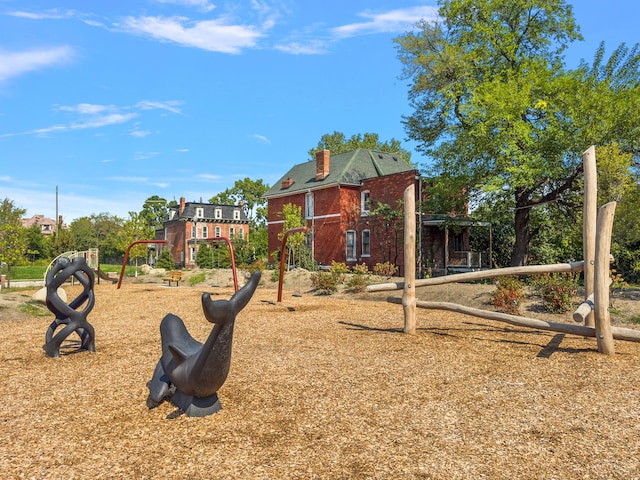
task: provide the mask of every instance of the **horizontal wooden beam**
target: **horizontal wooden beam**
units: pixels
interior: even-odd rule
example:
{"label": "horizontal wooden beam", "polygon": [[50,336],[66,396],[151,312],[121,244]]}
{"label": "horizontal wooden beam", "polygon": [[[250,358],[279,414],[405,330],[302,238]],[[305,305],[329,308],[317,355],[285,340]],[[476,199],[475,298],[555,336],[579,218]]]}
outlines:
{"label": "horizontal wooden beam", "polygon": [[[416,306],[420,308],[429,309],[446,310],[496,321],[505,322],[513,325],[549,331],[553,331],[587,337],[596,337],[596,332],[594,327],[581,325],[549,322],[537,319],[484,310],[452,303],[446,302],[416,301]],[[627,341],[640,342],[640,330],[630,329],[618,327],[611,327],[612,333],[614,339]],[[388,297],[387,301],[391,303],[402,304],[402,298],[398,297]]]}
{"label": "horizontal wooden beam", "polygon": [[[550,273],[575,272],[583,271],[584,265],[584,261],[579,262],[526,266],[510,267],[455,274],[416,280],[414,285],[418,287],[477,280],[513,275],[524,275]],[[367,292],[372,292],[398,290],[404,288],[404,282],[395,282],[391,283],[375,284],[367,287]]]}

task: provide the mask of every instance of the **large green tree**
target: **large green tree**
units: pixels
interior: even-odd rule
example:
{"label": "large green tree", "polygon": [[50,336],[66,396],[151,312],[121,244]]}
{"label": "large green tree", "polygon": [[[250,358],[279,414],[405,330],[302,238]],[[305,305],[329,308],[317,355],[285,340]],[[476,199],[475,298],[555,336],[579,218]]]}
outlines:
{"label": "large green tree", "polygon": [[213,203],[227,205],[236,205],[242,202],[243,207],[252,228],[264,227],[266,220],[266,201],[262,196],[270,189],[269,185],[265,184],[262,179],[254,180],[247,177],[235,181],[234,186],[223,191],[212,197],[208,202]]}
{"label": "large green tree", "polygon": [[153,229],[162,228],[163,224],[167,217],[169,209],[169,204],[165,198],[154,195],[145,200],[142,209],[139,214],[141,218],[145,221],[147,225]]}
{"label": "large green tree", "polygon": [[69,226],[69,230],[74,240],[75,249],[82,251],[92,248],[99,248],[101,258],[106,259],[121,256],[124,252],[121,246],[120,240],[120,232],[122,231],[124,222],[121,218],[107,213],[101,213],[99,214],[93,214],[88,217],[81,217],[73,221]]}
{"label": "large green tree", "polygon": [[615,142],[631,149],[640,123],[640,107],[638,103],[638,49],[628,50],[623,46],[616,50],[609,61],[604,62],[602,46],[592,65],[583,64],[573,72],[565,68],[562,54],[568,43],[581,38],[569,4],[562,0],[440,0],[439,21],[432,23],[422,21],[416,30],[396,38],[400,60],[404,66],[404,77],[411,80],[409,99],[414,112],[403,119],[409,138],[418,142],[418,149],[432,158],[431,172],[449,178],[452,192],[466,189],[470,196],[489,206],[494,205],[512,210],[514,239],[510,265],[523,265],[529,262],[531,240],[538,232],[532,221],[532,208],[563,201],[577,189],[582,170],[581,153],[591,145],[605,145]]}
{"label": "large green tree", "polygon": [[381,142],[377,133],[354,134],[349,139],[341,132],[335,131],[331,134],[327,134],[323,135],[315,148],[313,148],[308,152],[311,160],[315,159],[316,152],[324,149],[328,149],[334,154],[342,153],[354,150],[359,148],[390,153],[396,153],[409,164],[411,164],[411,153],[402,147],[401,142],[393,138],[388,141]]}
{"label": "large green tree", "polygon": [[7,278],[9,288],[10,286],[11,266],[17,265],[23,258],[27,250],[27,241],[26,230],[22,227],[21,220],[22,216],[26,213],[26,209],[17,208],[12,200],[5,198],[0,204],[0,263],[6,263],[8,272]]}

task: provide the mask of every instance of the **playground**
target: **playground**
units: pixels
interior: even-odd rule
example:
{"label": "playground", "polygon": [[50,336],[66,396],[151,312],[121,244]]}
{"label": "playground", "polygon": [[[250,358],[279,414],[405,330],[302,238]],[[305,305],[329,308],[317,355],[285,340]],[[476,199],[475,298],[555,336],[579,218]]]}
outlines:
{"label": "playground", "polygon": [[[160,353],[158,324],[168,311],[181,316],[195,338],[205,338],[212,327],[203,317],[199,296],[205,290],[228,299],[234,286],[209,288],[205,285],[168,287],[160,283],[126,283],[121,290],[107,283],[95,286],[96,306],[88,317],[96,332],[96,353],[65,354],[64,344],[61,359],[46,358],[41,348],[51,316],[2,315],[4,338],[0,345],[2,385],[0,468],[6,478],[164,478],[419,478],[440,479],[463,478],[635,478],[640,477],[640,343],[616,341],[616,356],[599,355],[594,339],[518,327],[448,311],[417,309],[415,335],[402,334],[402,307],[365,296],[294,296],[294,285],[286,285],[282,303],[276,302],[276,290],[270,285],[261,286],[236,321],[231,371],[219,394],[223,410],[205,418],[188,418],[167,402],[150,411],[146,405],[147,383]],[[464,286],[467,299],[482,302],[483,286]],[[65,287],[73,297],[82,287]],[[420,289],[433,294],[436,287]]]}

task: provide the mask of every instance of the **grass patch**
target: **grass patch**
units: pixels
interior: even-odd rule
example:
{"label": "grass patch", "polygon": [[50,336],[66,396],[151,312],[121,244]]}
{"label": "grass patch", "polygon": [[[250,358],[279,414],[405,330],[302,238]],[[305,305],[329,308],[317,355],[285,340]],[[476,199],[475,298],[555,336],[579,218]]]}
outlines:
{"label": "grass patch", "polygon": [[48,316],[52,315],[50,311],[41,303],[34,300],[32,300],[22,304],[17,308],[24,313],[33,316]]}
{"label": "grass patch", "polygon": [[200,283],[204,282],[206,278],[205,273],[200,273],[193,275],[189,280],[190,287]]}
{"label": "grass patch", "polygon": [[640,315],[633,315],[635,316],[630,317],[627,321],[632,324],[639,325],[640,325]]}

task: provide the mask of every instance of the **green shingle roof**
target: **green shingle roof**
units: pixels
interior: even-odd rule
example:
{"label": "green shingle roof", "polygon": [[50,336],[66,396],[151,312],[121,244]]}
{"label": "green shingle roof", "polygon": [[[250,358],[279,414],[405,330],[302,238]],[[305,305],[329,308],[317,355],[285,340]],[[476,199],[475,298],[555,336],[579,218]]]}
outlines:
{"label": "green shingle roof", "polygon": [[[330,162],[329,175],[321,180],[316,180],[316,161],[312,160],[292,167],[289,171],[278,180],[264,196],[266,198],[279,195],[319,188],[329,184],[339,184],[358,185],[362,180],[397,173],[413,170],[412,166],[407,163],[397,154],[361,149],[330,155]],[[289,178],[293,179],[293,184],[287,188],[282,188],[282,182]]]}

